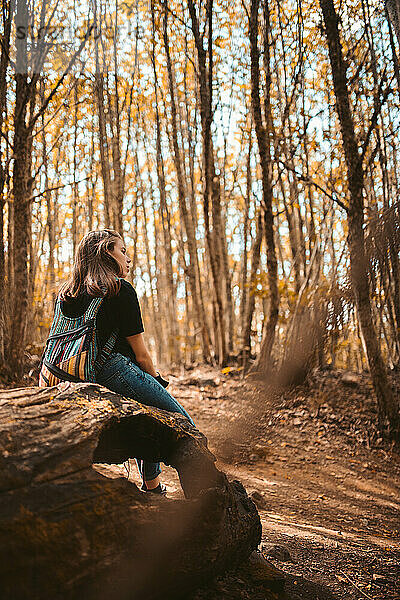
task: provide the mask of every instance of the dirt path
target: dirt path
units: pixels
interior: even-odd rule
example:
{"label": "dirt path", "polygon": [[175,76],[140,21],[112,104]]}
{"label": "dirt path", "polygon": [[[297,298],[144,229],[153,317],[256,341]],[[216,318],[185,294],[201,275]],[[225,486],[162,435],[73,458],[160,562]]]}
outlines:
{"label": "dirt path", "polygon": [[[263,527],[263,551],[271,562],[294,577],[290,578],[289,598],[328,598],[332,592],[336,598],[387,600],[400,600],[400,455],[384,447],[370,423],[374,407],[368,381],[362,380],[351,387],[341,381],[341,373],[328,376],[310,389],[279,396],[273,395],[262,385],[242,382],[239,378],[225,377],[216,371],[198,370],[189,376],[171,378],[171,392],[191,414],[197,425],[208,437],[210,447],[217,457],[219,465],[227,474],[241,481],[258,505]],[[210,598],[248,597],[244,595],[218,595],[218,584]],[[178,493],[178,483],[169,471],[170,490]]]}
{"label": "dirt path", "polygon": [[[315,379],[309,387],[282,394],[274,394],[262,384],[241,381],[239,377],[225,376],[215,370],[199,369],[189,375],[170,376],[170,391],[190,413],[200,430],[207,435],[210,448],[216,456],[218,466],[231,477],[241,481],[258,506],[263,528],[262,550],[267,559],[287,574],[286,591],[288,600],[365,600],[400,600],[400,455],[384,445],[373,425],[376,418],[370,385],[366,376],[349,384],[342,373],[329,373]],[[254,589],[243,574],[232,574],[219,579],[196,593],[193,600],[283,600],[280,596]],[[183,497],[176,471],[164,466],[163,479],[167,484],[169,497]],[[140,483],[134,462],[130,460],[130,473],[121,465],[119,475],[129,476],[131,480]],[[119,476],[113,465],[110,476]]]}

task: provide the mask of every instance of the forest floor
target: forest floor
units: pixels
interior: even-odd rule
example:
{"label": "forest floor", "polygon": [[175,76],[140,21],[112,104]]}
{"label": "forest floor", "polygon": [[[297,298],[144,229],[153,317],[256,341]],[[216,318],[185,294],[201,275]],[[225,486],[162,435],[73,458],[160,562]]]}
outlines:
{"label": "forest floor", "polygon": [[[171,392],[190,413],[199,429],[208,437],[210,448],[217,458],[217,466],[231,478],[239,479],[257,504],[262,522],[262,550],[265,558],[286,574],[285,592],[290,600],[361,599],[400,600],[400,454],[381,440],[375,427],[376,409],[369,377],[338,371],[316,372],[306,385],[284,392],[274,392],[262,382],[243,379],[233,371],[225,375],[214,369],[198,368],[178,375],[169,374]],[[272,598],[253,587],[241,573],[231,573],[196,593],[195,600]],[[171,496],[181,494],[175,471],[167,467],[164,476]],[[400,398],[400,373],[392,377],[395,390]]]}
{"label": "forest floor", "polygon": [[[337,370],[314,373],[306,384],[287,391],[276,392],[260,380],[242,379],[234,369],[225,375],[216,369],[199,367],[188,371],[162,373],[170,382],[169,391],[190,413],[199,429],[207,436],[210,448],[217,458],[217,466],[231,478],[240,480],[257,505],[262,523],[262,550],[264,557],[285,574],[285,593],[274,594],[246,575],[245,571],[233,571],[197,591],[190,600],[332,600],[400,600],[400,452],[381,439],[375,425],[377,418],[370,380],[367,374],[358,375]],[[183,497],[176,471],[170,467],[164,467],[163,478],[170,497]],[[112,476],[126,476],[139,483],[133,459],[124,465],[114,466]],[[400,399],[400,373],[394,373],[392,381],[396,394]]]}

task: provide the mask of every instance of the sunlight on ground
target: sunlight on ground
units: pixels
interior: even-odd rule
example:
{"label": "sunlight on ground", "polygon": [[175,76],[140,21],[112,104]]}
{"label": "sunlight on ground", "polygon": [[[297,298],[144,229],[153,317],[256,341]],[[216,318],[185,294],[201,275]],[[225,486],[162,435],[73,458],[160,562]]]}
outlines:
{"label": "sunlight on ground", "polygon": [[359,544],[364,547],[368,543],[380,546],[385,549],[400,550],[400,542],[392,538],[384,538],[364,534],[360,537],[353,533],[340,530],[334,530],[322,527],[291,521],[285,515],[281,515],[260,510],[261,519],[264,533],[267,529],[287,535],[319,542],[329,546],[345,545],[347,542]]}
{"label": "sunlight on ground", "polygon": [[[99,464],[94,464],[93,467],[97,472],[106,477],[111,479],[122,478],[126,478],[140,489],[142,482],[136,463],[135,459],[128,459],[125,463],[119,464],[107,464],[103,463]],[[177,472],[174,468],[162,464],[162,469],[161,480],[166,484],[168,497],[177,499],[184,497]]]}

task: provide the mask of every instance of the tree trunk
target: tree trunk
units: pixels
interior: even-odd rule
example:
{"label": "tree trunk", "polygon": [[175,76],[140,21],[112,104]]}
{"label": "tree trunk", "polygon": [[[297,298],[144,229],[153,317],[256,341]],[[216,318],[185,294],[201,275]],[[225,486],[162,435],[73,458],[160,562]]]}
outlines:
{"label": "tree trunk", "polygon": [[226,364],[227,356],[225,330],[225,318],[223,306],[221,280],[219,267],[221,263],[219,244],[210,228],[210,221],[209,216],[211,199],[213,219],[217,221],[212,223],[218,227],[218,217],[220,210],[220,184],[219,177],[216,173],[214,157],[212,148],[211,125],[213,116],[212,109],[212,79],[213,75],[212,36],[212,22],[213,0],[207,0],[206,11],[206,17],[208,32],[208,50],[204,50],[204,34],[200,33],[199,21],[193,0],[188,0],[188,6],[197,54],[199,72],[198,76],[200,95],[200,112],[202,128],[204,177],[204,198],[203,202],[205,231],[209,258],[212,275],[216,304],[217,328],[216,336],[219,341],[218,354],[220,366]]}
{"label": "tree trunk", "polygon": [[270,370],[270,361],[275,335],[276,326],[278,321],[279,305],[277,264],[274,236],[274,222],[272,208],[271,162],[270,149],[271,121],[270,98],[270,85],[271,81],[268,38],[270,27],[268,2],[265,6],[265,30],[266,42],[263,50],[269,55],[263,59],[267,70],[266,74],[265,111],[268,119],[263,124],[260,97],[260,82],[258,36],[258,18],[259,0],[251,0],[249,29],[250,39],[251,71],[251,102],[257,140],[262,174],[264,230],[267,249],[267,258],[269,293],[269,312],[259,356],[252,369],[262,372]]}
{"label": "tree trunk", "polygon": [[295,221],[292,207],[291,207],[286,200],[286,192],[282,177],[280,177],[280,185],[286,218],[288,226],[289,236],[289,240],[292,258],[292,266],[294,273],[296,295],[298,294],[301,287],[300,264],[300,252],[297,233],[295,227]]}
{"label": "tree trunk", "polygon": [[[203,280],[201,274],[199,260],[197,252],[196,231],[198,220],[195,187],[195,169],[194,162],[196,150],[196,145],[193,140],[197,139],[197,120],[195,116],[192,123],[190,112],[190,101],[188,95],[188,75],[187,71],[189,59],[188,58],[187,34],[185,34],[185,58],[184,79],[185,115],[180,117],[181,132],[182,140],[185,132],[187,139],[187,161],[184,161],[185,167],[187,162],[187,180],[189,184],[189,210],[188,214],[189,226],[192,235],[194,239],[196,250],[196,258],[195,265],[197,284],[201,314],[204,316],[208,339],[211,347],[211,332],[209,315],[209,311],[205,306],[203,281],[207,281],[207,274],[203,272]],[[212,363],[215,364],[214,357],[215,353],[210,348],[210,358]],[[183,146],[182,151],[184,157],[185,155],[185,150]],[[185,127],[182,126],[182,121],[185,121]]]}
{"label": "tree trunk", "polygon": [[91,137],[91,151],[89,172],[89,176],[87,182],[87,214],[88,230],[92,231],[94,227],[93,220],[94,211],[96,206],[96,189],[97,185],[98,173],[95,162],[95,134],[94,127],[92,124]]}
{"label": "tree trunk", "polygon": [[[47,211],[47,220],[46,224],[49,249],[46,283],[47,283],[46,293],[50,292],[51,298],[51,305],[53,308],[56,294],[55,283],[55,261],[56,230],[54,216],[52,197],[52,193],[50,189],[49,169],[48,160],[48,149],[46,141],[45,128],[45,118],[42,114],[41,124],[42,122],[42,158],[44,170],[45,196],[44,194]],[[44,100],[44,81],[41,79],[40,86],[40,98],[42,104]],[[58,148],[58,157],[59,159],[60,147]]]}
{"label": "tree trunk", "polygon": [[23,28],[25,35],[16,38],[16,70],[15,74],[16,90],[14,117],[14,140],[13,195],[14,203],[13,226],[16,233],[13,237],[13,262],[14,286],[12,291],[13,303],[13,324],[8,354],[11,369],[16,375],[21,376],[23,371],[28,309],[28,296],[29,292],[28,277],[28,265],[31,230],[30,177],[31,160],[29,139],[31,132],[27,123],[27,107],[30,99],[31,89],[28,82],[27,25],[29,18],[26,0],[17,0],[16,26]]}
{"label": "tree trunk", "polygon": [[255,290],[257,271],[260,264],[260,255],[263,233],[263,225],[262,212],[260,211],[257,218],[257,229],[256,236],[253,243],[251,253],[251,269],[249,281],[249,286],[250,286],[246,308],[243,334],[242,363],[245,372],[247,365],[249,356],[251,352],[251,327],[255,305]]}
{"label": "tree trunk", "polygon": [[[143,406],[94,384],[71,384],[63,393],[57,388],[22,388],[0,392],[0,413],[2,449],[0,481],[0,573],[3,600],[25,600],[28,596],[40,600],[84,597],[89,600],[100,597],[115,600],[186,596],[200,583],[247,559],[260,542],[261,524],[257,510],[239,481],[230,481],[216,468],[205,437],[182,416]],[[175,467],[186,498],[175,500],[144,493],[125,479],[107,479],[94,469],[92,463],[121,463],[135,456],[160,461]]]}
{"label": "tree trunk", "polygon": [[391,22],[393,27],[395,30],[399,45],[400,45],[400,0],[385,0],[385,6]]}
{"label": "tree trunk", "polygon": [[111,223],[111,182],[109,156],[106,127],[106,118],[104,110],[104,77],[100,69],[98,54],[98,45],[96,39],[96,62],[95,85],[95,94],[98,116],[98,128],[100,155],[101,171],[103,183],[104,203],[104,221],[105,227],[110,227]]}
{"label": "tree trunk", "polygon": [[249,213],[251,201],[252,181],[251,165],[252,145],[252,129],[250,125],[249,135],[248,150],[246,165],[246,194],[244,198],[245,204],[245,209],[243,217],[243,251],[242,262],[241,285],[240,314],[240,328],[243,347],[245,346],[244,340],[245,320],[245,315],[247,303],[248,293],[248,237],[250,221],[249,217]]}
{"label": "tree trunk", "polygon": [[74,137],[73,160],[73,175],[74,179],[72,205],[72,235],[73,257],[74,261],[78,243],[78,229],[79,207],[78,185],[76,180],[77,176],[78,154],[78,98],[77,81],[75,77],[74,86]]}
{"label": "tree trunk", "polygon": [[156,161],[160,201],[160,210],[163,233],[163,239],[164,243],[163,248],[165,255],[165,271],[166,291],[165,298],[168,311],[168,342],[169,360],[171,364],[180,364],[179,328],[177,319],[176,300],[176,287],[173,275],[173,266],[171,228],[171,222],[169,210],[167,204],[166,187],[164,161],[161,144],[161,125],[158,104],[158,78],[155,60],[155,25],[154,2],[153,0],[151,2],[152,27],[153,31],[152,48],[152,61],[154,81],[155,105],[156,135]]}
{"label": "tree trunk", "polygon": [[113,132],[112,147],[113,166],[114,176],[114,201],[113,205],[114,217],[114,228],[123,235],[123,218],[124,184],[124,171],[122,167],[121,146],[121,122],[119,96],[119,83],[118,66],[117,45],[119,41],[117,36],[118,28],[118,0],[115,0],[115,27],[113,39],[114,77],[114,102],[111,101],[111,94],[109,94],[109,115]]}
{"label": "tree trunk", "polygon": [[347,172],[350,201],[348,212],[348,241],[350,252],[351,278],[362,333],[365,343],[369,366],[378,404],[381,425],[388,429],[392,437],[398,437],[400,433],[399,413],[397,403],[390,386],[377,337],[372,315],[364,238],[364,200],[363,196],[364,186],[364,174],[354,127],[353,118],[351,112],[346,72],[338,26],[338,17],[335,10],[333,0],[320,0],[320,4],[323,14],[336,100],[336,104],[341,130]]}
{"label": "tree trunk", "polygon": [[[385,5],[385,9],[386,17],[388,24],[389,34],[389,38],[393,61],[394,71],[396,78],[398,87],[398,91],[400,95],[400,70],[399,59],[397,53],[393,32],[392,23],[395,24],[397,37],[400,41],[400,9],[396,11],[394,10],[389,10],[389,5],[395,6],[395,2],[392,0],[386,0]],[[396,15],[397,17],[397,23],[396,20]],[[399,4],[397,0],[397,5]]]}
{"label": "tree trunk", "polygon": [[[5,310],[5,303],[8,294],[6,290],[10,282],[6,280],[5,245],[4,242],[4,211],[5,203],[4,190],[6,179],[6,170],[3,165],[3,156],[0,152],[0,281],[3,283],[0,286],[0,364],[3,363],[5,355],[5,321],[6,317]],[[3,21],[4,30],[2,39],[0,65],[0,135],[3,134],[4,114],[6,110],[7,76],[7,70],[9,61],[10,41],[11,27],[14,11],[14,3],[10,1],[4,4]],[[4,9],[7,5],[7,11]]]}
{"label": "tree trunk", "polygon": [[[225,210],[223,214],[220,209],[220,229],[221,251],[222,264],[221,265],[221,275],[225,283],[225,302],[227,318],[227,348],[228,356],[233,356],[234,340],[236,336],[235,318],[232,293],[232,276],[229,259],[226,229],[226,204],[224,199]],[[224,190],[222,186],[223,194]]]}
{"label": "tree trunk", "polygon": [[187,266],[187,271],[189,283],[196,319],[196,325],[201,329],[202,341],[203,358],[206,362],[210,362],[210,338],[203,304],[200,300],[197,288],[196,271],[198,267],[197,247],[193,225],[187,206],[186,193],[187,187],[184,180],[184,171],[181,158],[181,154],[178,142],[177,115],[175,96],[175,88],[172,63],[170,54],[167,23],[168,15],[168,1],[164,0],[164,14],[163,33],[164,45],[166,54],[171,107],[171,118],[172,130],[173,152],[174,163],[177,176],[179,207],[186,233],[189,256],[189,263]]}
{"label": "tree trunk", "polygon": [[[138,157],[136,152],[134,158],[136,184],[138,192],[137,202],[140,197],[143,214],[142,230],[145,248],[146,264],[146,268],[149,280],[150,294],[151,324],[151,331],[156,343],[156,355],[158,364],[165,359],[165,331],[163,315],[163,307],[160,301],[160,293],[158,277],[156,283],[154,291],[151,264],[151,254],[149,241],[147,212],[145,202],[145,198]],[[154,261],[157,268],[158,234],[156,230],[156,223],[154,223],[154,238],[155,242],[154,257]],[[149,182],[151,182],[150,169],[149,163],[147,166],[148,170]],[[150,196],[153,197],[153,191],[150,185]]]}
{"label": "tree trunk", "polygon": [[0,365],[3,364],[5,356],[5,301],[7,296],[6,291],[6,287],[7,283],[6,279],[5,262],[4,227],[4,204],[5,206],[4,194],[5,173],[0,161],[0,279],[3,283],[0,287]]}

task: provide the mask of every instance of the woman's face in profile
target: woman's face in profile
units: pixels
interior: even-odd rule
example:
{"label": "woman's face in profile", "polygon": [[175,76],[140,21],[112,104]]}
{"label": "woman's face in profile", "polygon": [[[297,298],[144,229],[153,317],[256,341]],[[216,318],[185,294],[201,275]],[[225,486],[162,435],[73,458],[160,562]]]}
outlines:
{"label": "woman's face in profile", "polygon": [[112,251],[109,251],[109,253],[119,264],[121,268],[121,277],[126,277],[129,272],[129,264],[131,263],[131,259],[127,256],[125,247],[121,239],[117,239],[115,243]]}

